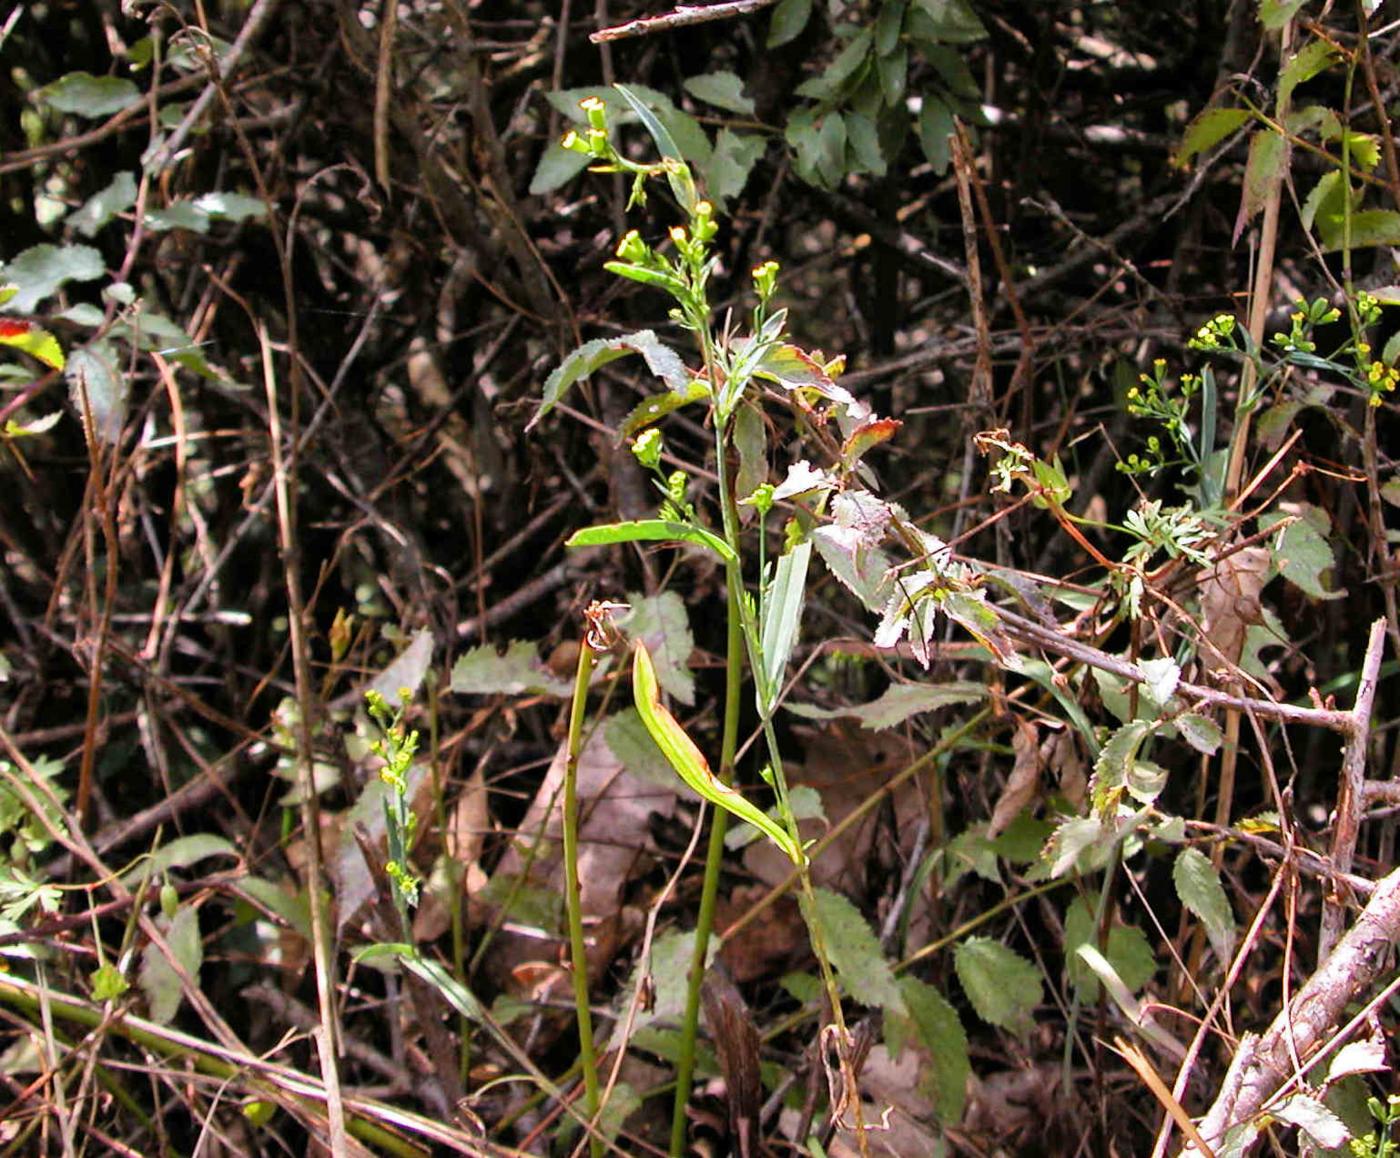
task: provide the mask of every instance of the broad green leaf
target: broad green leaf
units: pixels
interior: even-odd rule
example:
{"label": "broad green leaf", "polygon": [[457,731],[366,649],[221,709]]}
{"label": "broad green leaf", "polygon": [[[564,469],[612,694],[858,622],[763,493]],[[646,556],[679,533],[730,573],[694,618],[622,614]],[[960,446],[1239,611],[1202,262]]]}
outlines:
{"label": "broad green leaf", "polygon": [[893,562],[885,553],[877,549],[863,547],[854,531],[839,526],[827,525],[815,529],[811,535],[816,549],[829,571],[870,611],[880,613],[890,597],[890,572]]}
{"label": "broad green leaf", "polygon": [[1205,755],[1213,755],[1222,741],[1223,734],[1219,726],[1214,720],[1196,713],[1187,713],[1173,718],[1172,723],[1191,747]]}
{"label": "broad green leaf", "polygon": [[137,183],[134,175],[128,171],[116,175],[106,187],[88,199],[83,205],[68,216],[67,221],[85,237],[92,238],[118,214],[131,208],[137,200]]}
{"label": "broad green leaf", "polygon": [[234,845],[224,837],[211,833],[197,833],[175,839],[162,846],[152,855],[139,861],[123,875],[123,881],[129,885],[133,885],[149,873],[157,881],[162,874],[172,869],[186,868],[203,860],[216,856],[227,856],[238,859],[240,854]]}
{"label": "broad green leaf", "polygon": [[126,415],[128,394],[127,379],[116,368],[112,353],[98,343],[74,352],[67,361],[65,375],[69,386],[71,403],[84,422],[94,440],[110,446],[119,442]]}
{"label": "broad green leaf", "polygon": [[592,340],[575,349],[547,378],[540,407],[526,428],[527,432],[535,427],[574,383],[586,378],[607,364],[633,353],[641,353],[650,371],[674,390],[684,393],[688,389],[690,378],[681,359],[650,330],[642,330],[616,338]]}
{"label": "broad green leaf", "polygon": [[727,563],[737,562],[737,556],[725,541],[711,532],[691,525],[667,520],[654,519],[623,522],[586,528],[576,532],[564,544],[568,547],[589,547],[641,541],[686,542],[707,547],[715,552]]}
{"label": "broad green leaf", "polygon": [[846,148],[847,140],[845,119],[838,113],[830,111],[822,121],[818,134],[818,149],[816,160],[818,173],[826,187],[835,188],[846,175]]}
{"label": "broad green leaf", "polygon": [[1233,911],[1216,869],[1205,855],[1189,846],[1179,853],[1173,868],[1173,879],[1179,899],[1203,924],[1211,944],[1223,968],[1227,967],[1232,959],[1236,936],[1236,927]]}
{"label": "broad green leaf", "polygon": [[744,80],[731,71],[724,70],[690,77],[683,82],[683,86],[691,95],[708,104],[742,115],[751,116],[755,111],[754,100],[743,95]]}
{"label": "broad green leaf", "polygon": [[592,158],[586,154],[563,148],[559,142],[553,140],[543,150],[529,185],[528,192],[536,196],[546,194],[565,185],[592,163]]}
{"label": "broad green leaf", "polygon": [[849,150],[847,172],[869,173],[877,177],[885,175],[887,165],[881,150],[877,129],[874,121],[862,113],[851,111],[844,115],[847,144]]}
{"label": "broad green leaf", "polygon": [[497,871],[493,874],[475,898],[499,910],[502,918],[550,934],[557,934],[564,926],[564,898],[558,889],[532,883],[516,874]]}
{"label": "broad green leaf", "polygon": [[806,539],[781,557],[777,562],[774,578],[764,603],[764,621],[762,627],[763,686],[759,691],[761,712],[770,713],[781,688],[786,669],[797,639],[806,595],[806,582],[812,551],[812,542]]}
{"label": "broad green leaf", "polygon": [[300,890],[285,888],[273,881],[251,875],[247,875],[240,878],[233,887],[252,902],[279,917],[292,929],[309,940],[311,935],[310,907],[306,893]]}
{"label": "broad green leaf", "polygon": [[132,81],[110,76],[96,77],[84,70],[68,74],[39,90],[39,98],[57,111],[92,119],[104,117],[121,111],[141,101],[141,91]]}
{"label": "broad green leaf", "polygon": [[862,727],[869,730],[884,730],[895,726],[916,715],[949,706],[979,702],[988,694],[986,686],[978,681],[949,681],[944,683],[915,683],[893,684],[879,697],[872,702],[847,708],[823,709],[810,705],[789,703],[785,706],[795,714],[811,719],[827,719],[845,717],[858,719]]}
{"label": "broad green leaf", "polygon": [[[1129,991],[1138,992],[1156,973],[1156,962],[1150,941],[1142,929],[1136,926],[1116,924],[1109,929],[1105,957]],[[1069,974],[1081,1000],[1085,1002],[1097,1001],[1100,989],[1099,979],[1094,972],[1076,953],[1080,945],[1089,944],[1098,947],[1098,935],[1090,905],[1082,898],[1075,898],[1065,916],[1064,951]]]}
{"label": "broad green leaf", "polygon": [[3,279],[17,287],[17,291],[7,302],[5,308],[20,313],[34,313],[41,302],[54,294],[69,281],[90,281],[103,277],[106,271],[101,253],[95,248],[84,245],[56,245],[44,243],[25,250],[3,267]]}
{"label": "broad green leaf", "polygon": [[965,1105],[967,1080],[971,1071],[966,1035],[956,1010],[933,986],[907,975],[899,980],[899,988],[911,1021],[928,1054],[928,1065],[932,1075],[932,1105],[938,1120],[947,1126],[960,1122]]}
{"label": "broad green leaf", "polygon": [[[1319,599],[1334,599],[1342,597],[1346,592],[1329,591],[1322,580],[1335,564],[1332,548],[1314,520],[1326,527],[1330,521],[1320,508],[1308,507],[1302,512],[1303,516],[1292,521],[1280,531],[1273,550],[1273,562],[1285,579],[1311,597]],[[1266,529],[1283,519],[1281,513],[1259,519],[1261,527]]]}
{"label": "broad green leaf", "polygon": [[1296,88],[1332,66],[1340,57],[1340,49],[1328,40],[1317,38],[1311,40],[1291,56],[1280,72],[1278,87],[1278,103],[1280,107],[1287,107]]}
{"label": "broad green leaf", "polygon": [[260,218],[266,215],[266,204],[259,199],[235,193],[209,193],[191,200],[177,200],[164,208],[148,211],[144,219],[145,228],[154,232],[182,229],[206,235],[214,221],[225,220],[237,223],[252,218]]}
{"label": "broad green leaf", "polygon": [[1232,241],[1237,241],[1244,228],[1263,207],[1271,192],[1277,186],[1286,165],[1288,153],[1285,140],[1281,134],[1269,128],[1260,128],[1251,138],[1244,176],[1240,207],[1235,224]]}
{"label": "broad green leaf", "polygon": [[814,0],[780,0],[772,15],[767,43],[770,48],[780,46],[796,38],[808,24]]}
{"label": "broad green leaf", "polygon": [[543,694],[568,697],[572,691],[572,683],[553,674],[537,660],[535,645],[527,641],[513,641],[503,655],[498,654],[494,645],[485,645],[472,649],[458,658],[451,671],[450,691],[465,694],[496,695]]}
{"label": "broad green leaf", "polygon": [[[671,116],[664,118],[650,108],[641,94],[620,84],[613,87],[631,107],[651,135],[662,156],[681,163],[688,159],[697,163],[708,159],[709,151],[708,139],[695,120],[670,106]],[[683,164],[667,169],[668,183],[683,211],[689,214],[694,210],[697,200],[689,170]],[[681,129],[688,138],[688,150],[681,147],[672,129]]]}
{"label": "broad green leaf", "polygon": [[935,38],[945,44],[962,44],[974,42],[987,36],[986,29],[966,0],[915,0],[914,7],[910,14],[911,22],[916,16],[921,36]]}
{"label": "broad green leaf", "polygon": [[740,134],[726,128],[719,133],[711,156],[703,170],[710,199],[722,206],[731,198],[739,195],[747,183],[753,168],[766,149],[766,139],[755,134]]}
{"label": "broad green leaf", "polygon": [[[1400,245],[1400,212],[1386,209],[1368,209],[1355,212],[1351,215],[1349,243],[1352,249]],[[1319,215],[1317,222],[1320,239],[1325,250],[1338,250],[1348,243],[1341,217],[1325,218]]]}
{"label": "broad green leaf", "polygon": [[903,99],[907,85],[909,53],[905,45],[901,44],[892,53],[877,57],[876,67],[881,89],[886,105],[891,107],[895,106]]}
{"label": "broad green leaf", "polygon": [[1013,864],[1020,865],[1031,864],[1040,858],[1055,829],[1054,821],[1033,817],[1029,811],[1022,811],[1012,821],[991,843],[997,855]]}
{"label": "broad green leaf", "polygon": [[954,131],[953,113],[944,102],[926,93],[919,116],[918,130],[921,146],[925,155],[937,174],[947,173],[951,158],[950,136]]}
{"label": "broad green leaf", "polygon": [[617,624],[630,638],[644,642],[654,662],[659,685],[672,697],[689,706],[695,703],[695,682],[688,663],[695,645],[684,600],[675,591],[662,591],[653,597],[634,592],[626,596],[632,610],[616,619]]}
{"label": "broad green leaf", "polygon": [[1308,0],[1259,0],[1259,20],[1265,29],[1276,30],[1281,28],[1303,8]]}
{"label": "broad green leaf", "polygon": [[824,888],[815,889],[815,913],[827,953],[844,987],[854,999],[866,1005],[900,1013],[907,1013],[899,985],[874,933],[857,908],[846,897]]}
{"label": "broad green leaf", "polygon": [[1185,166],[1193,157],[1210,149],[1250,120],[1252,115],[1247,109],[1215,107],[1208,108],[1194,118],[1188,126],[1178,147],[1172,158],[1172,163],[1178,167]]}
{"label": "broad green leaf", "polygon": [[1016,952],[996,941],[983,937],[970,937],[959,943],[954,954],[956,972],[973,1008],[984,1021],[1022,1036],[1034,1025],[1034,1012],[1042,998],[1042,982],[1040,973],[1034,965]]}
{"label": "broad green leaf", "polygon": [[1045,852],[1052,878],[1060,877],[1074,867],[1083,872],[1092,871],[1106,863],[1115,843],[1115,831],[1096,815],[1072,818],[1059,825],[1046,847]]}
{"label": "broad green leaf", "polygon": [[[657,935],[647,956],[639,959],[624,989],[620,1007],[631,1010],[644,976],[652,986],[651,1000],[636,1006],[638,1011],[631,1028],[638,1029],[654,1025],[676,1025],[682,1020],[687,1003],[687,978],[692,965],[695,947],[694,930],[684,932],[671,930]],[[609,1048],[625,1047],[628,1030],[625,1018],[618,1018]],[[707,953],[707,962],[713,958],[718,946],[715,938],[711,938]]]}
{"label": "broad green leaf", "polygon": [[62,370],[65,364],[65,356],[56,338],[48,331],[32,323],[23,320],[0,317],[0,345],[21,350],[53,369]]}
{"label": "broad green leaf", "polygon": [[[179,976],[163,952],[152,942],[143,951],[138,981],[146,999],[149,1019],[159,1024],[166,1024],[173,1020],[183,999],[183,992]],[[186,903],[180,905],[172,920],[161,914],[154,918],[174,957],[189,976],[197,983],[203,956],[203,949],[198,920],[198,911],[193,905]]]}
{"label": "broad green leaf", "polygon": [[946,846],[942,887],[951,890],[967,872],[971,872],[982,879],[998,885],[1003,883],[995,845],[986,835],[987,828],[986,824],[978,824],[964,830],[951,839]]}

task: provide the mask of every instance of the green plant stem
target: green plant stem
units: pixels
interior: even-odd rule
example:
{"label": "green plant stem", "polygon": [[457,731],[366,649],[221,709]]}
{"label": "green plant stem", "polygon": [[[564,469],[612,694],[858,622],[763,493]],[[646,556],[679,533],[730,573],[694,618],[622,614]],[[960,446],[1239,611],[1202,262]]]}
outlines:
{"label": "green plant stem", "polygon": [[[563,854],[574,995],[580,1047],[580,1061],[584,1085],[584,1110],[590,1121],[595,1120],[599,1107],[600,1089],[594,1045],[588,986],[588,973],[578,870],[578,814],[577,779],[589,685],[596,659],[596,654],[586,634],[581,642],[569,722],[563,808]],[[593,1158],[602,1158],[603,1146],[597,1135],[590,1135],[590,1148]]]}
{"label": "green plant stem", "polygon": [[[681,1028],[670,1144],[671,1158],[679,1158],[685,1147],[687,1121],[686,1112],[693,1077],[701,995],[709,943],[713,925],[729,813],[724,808],[714,808],[712,816],[695,936],[694,952],[687,979],[687,1002]],[[727,611],[726,690],[718,778],[726,785],[732,784],[739,729],[743,675],[744,643],[737,588],[730,582]]]}

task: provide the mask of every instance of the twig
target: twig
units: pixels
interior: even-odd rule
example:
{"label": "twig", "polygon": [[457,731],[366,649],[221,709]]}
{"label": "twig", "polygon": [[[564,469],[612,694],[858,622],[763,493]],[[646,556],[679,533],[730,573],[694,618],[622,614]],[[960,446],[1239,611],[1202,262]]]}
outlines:
{"label": "twig", "polygon": [[653,34],[702,23],[734,18],[753,14],[773,5],[777,0],[724,0],[724,2],[706,5],[678,5],[672,12],[637,19],[602,29],[590,35],[590,41],[598,44]]}

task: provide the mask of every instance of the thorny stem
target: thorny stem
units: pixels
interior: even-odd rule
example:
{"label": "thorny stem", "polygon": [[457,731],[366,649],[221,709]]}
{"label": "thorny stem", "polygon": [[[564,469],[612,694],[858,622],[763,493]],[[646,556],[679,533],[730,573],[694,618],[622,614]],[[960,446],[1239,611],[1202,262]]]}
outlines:
{"label": "thorny stem", "polygon": [[[592,1122],[599,1110],[599,1083],[589,1002],[587,957],[582,919],[578,867],[578,815],[577,778],[589,686],[596,659],[589,630],[581,642],[569,722],[567,757],[565,769],[563,811],[563,856],[573,984],[580,1048],[580,1062],[584,1084],[584,1112]],[[595,1133],[589,1136],[592,1158],[601,1158],[603,1151],[602,1141]]]}

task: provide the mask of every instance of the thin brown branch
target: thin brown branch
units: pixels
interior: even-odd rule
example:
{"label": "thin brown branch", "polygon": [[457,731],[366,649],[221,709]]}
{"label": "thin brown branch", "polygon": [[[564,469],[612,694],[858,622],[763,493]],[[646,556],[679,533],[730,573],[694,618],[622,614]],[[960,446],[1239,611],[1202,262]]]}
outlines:
{"label": "thin brown branch", "polygon": [[773,5],[777,0],[724,0],[724,2],[706,5],[679,5],[669,13],[640,18],[602,29],[590,35],[591,42],[600,44],[625,39],[656,34],[698,24],[750,15]]}

